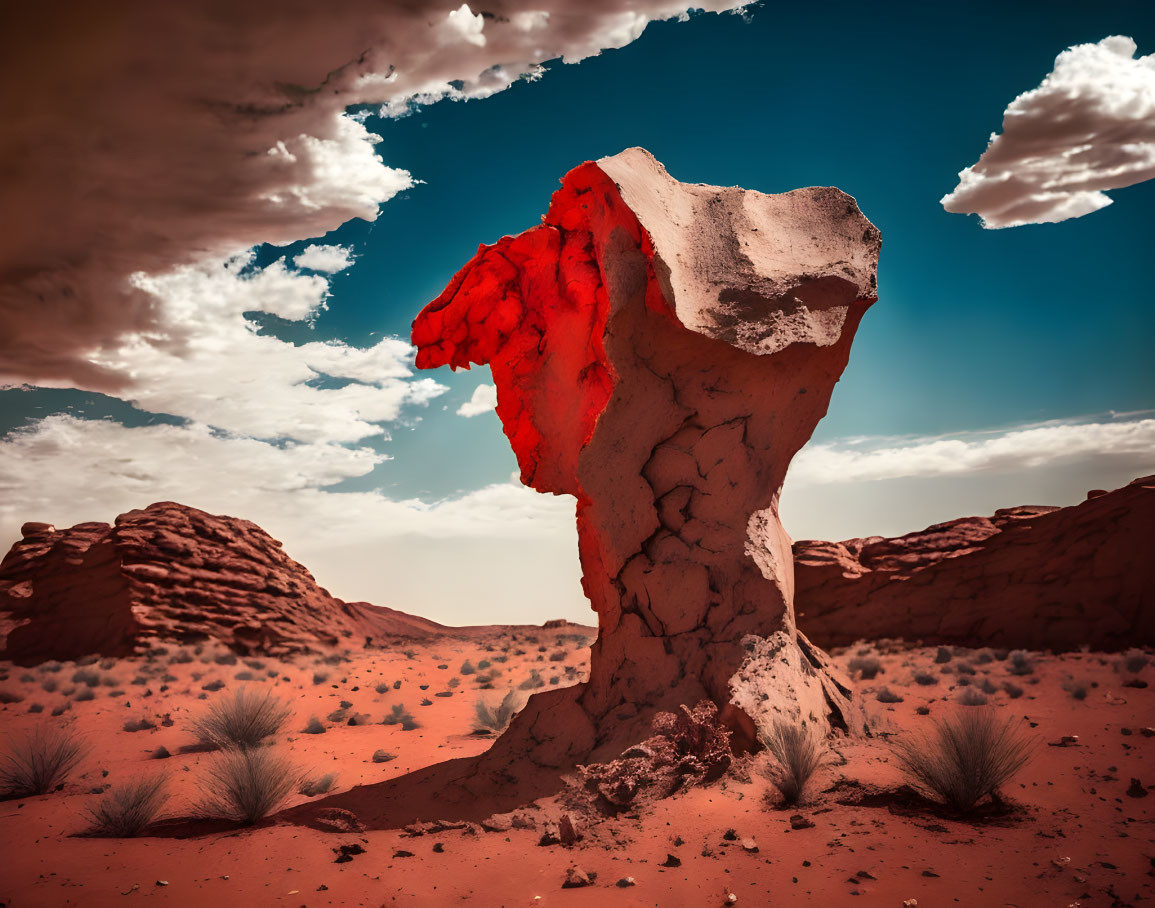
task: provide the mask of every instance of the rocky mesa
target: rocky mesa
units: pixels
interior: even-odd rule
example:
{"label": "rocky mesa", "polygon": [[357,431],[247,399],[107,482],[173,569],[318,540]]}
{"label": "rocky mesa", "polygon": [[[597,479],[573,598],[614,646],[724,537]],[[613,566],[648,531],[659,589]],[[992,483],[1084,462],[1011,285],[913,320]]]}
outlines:
{"label": "rocky mesa", "polygon": [[1087,646],[1100,651],[1155,644],[1155,563],[1150,556],[1155,542],[1155,477],[1144,477],[1114,491],[1094,490],[1082,504],[1064,508],[1029,506],[998,509],[992,517],[963,517],[896,538],[870,537],[839,542],[799,541],[794,544],[796,606],[799,625],[819,646],[848,645],[860,639],[902,638],[911,642],[1069,650]]}
{"label": "rocky mesa", "polygon": [[439,624],[386,608],[339,600],[320,587],[307,569],[284,553],[281,544],[253,522],[206,512],[172,502],[160,502],[118,516],[112,525],[94,521],[59,530],[46,523],[25,523],[19,540],[0,564],[0,613],[8,630],[5,658],[24,663],[73,658],[90,653],[126,656],[151,639],[179,642],[214,639],[240,652],[286,653],[311,650],[343,643],[360,645],[387,636],[425,636],[445,630]]}

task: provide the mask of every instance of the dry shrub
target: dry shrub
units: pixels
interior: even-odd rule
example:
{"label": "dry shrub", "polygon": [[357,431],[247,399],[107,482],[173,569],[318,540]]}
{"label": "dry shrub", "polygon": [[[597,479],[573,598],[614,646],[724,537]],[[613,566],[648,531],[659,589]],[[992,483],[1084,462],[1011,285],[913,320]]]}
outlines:
{"label": "dry shrub", "polygon": [[120,838],[137,836],[157,819],[168,797],[165,775],[157,774],[147,778],[133,780],[105,795],[97,805],[86,810],[90,820],[89,835]]}
{"label": "dry shrub", "polygon": [[499,734],[504,731],[520,707],[517,695],[513,690],[509,690],[498,706],[490,706],[480,697],[475,704],[476,724],[476,731],[491,731]]}
{"label": "dry shrub", "polygon": [[233,746],[248,748],[256,747],[264,740],[276,734],[288,719],[290,711],[285,702],[268,691],[253,692],[248,687],[241,687],[229,698],[214,702],[206,714],[192,723],[192,730],[204,741],[213,743],[221,747]]}
{"label": "dry shrub", "polygon": [[960,813],[970,813],[983,798],[998,799],[997,791],[1030,761],[1032,745],[1011,716],[1001,721],[993,710],[985,709],[958,710],[953,716],[934,722],[934,732],[927,736],[899,738],[892,745],[900,770],[912,784]]}
{"label": "dry shrub", "polygon": [[337,773],[327,773],[317,777],[303,781],[298,789],[299,793],[308,797],[313,797],[331,791],[336,781],[337,777]]}
{"label": "dry shrub", "polygon": [[873,656],[858,655],[852,658],[848,664],[848,671],[852,676],[857,673],[864,680],[873,680],[882,670],[882,666],[880,660]]}
{"label": "dry shrub", "polygon": [[201,817],[225,819],[248,825],[255,823],[279,806],[295,789],[299,781],[299,775],[287,759],[270,749],[231,748],[220,752],[209,765],[202,780],[203,796],[194,809]]}
{"label": "dry shrub", "polygon": [[825,757],[824,748],[818,735],[805,723],[797,724],[777,719],[770,730],[760,734],[760,739],[773,758],[774,764],[768,768],[767,775],[781,795],[784,803],[790,805],[797,803],[804,791],[808,781],[824,762]]}
{"label": "dry shrub", "polygon": [[20,739],[11,741],[7,750],[0,759],[0,793],[8,797],[22,797],[45,794],[63,783],[87,753],[87,747],[71,730],[41,725]]}

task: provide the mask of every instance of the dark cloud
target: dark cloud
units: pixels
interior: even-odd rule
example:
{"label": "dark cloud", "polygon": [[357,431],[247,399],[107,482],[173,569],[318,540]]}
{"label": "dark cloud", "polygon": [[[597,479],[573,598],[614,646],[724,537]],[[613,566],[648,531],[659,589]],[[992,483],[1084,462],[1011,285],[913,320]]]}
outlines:
{"label": "dark cloud", "polygon": [[[322,234],[352,217],[374,218],[379,204],[411,183],[408,172],[387,168],[372,152],[371,136],[360,123],[340,114],[351,103],[380,103],[395,111],[411,98],[482,97],[536,71],[537,62],[561,56],[570,62],[634,40],[649,21],[679,15],[686,3],[666,0],[497,1],[476,16],[468,7],[397,0],[350,0],[326,4],[299,0],[120,0],[114,3],[44,0],[38,3],[6,4],[0,20],[0,213],[0,382],[24,381],[115,390],[130,382],[123,371],[90,361],[88,351],[116,346],[123,335],[156,328],[158,300],[126,283],[127,276],[225,256],[261,242],[283,243]],[[710,10],[739,6],[732,0],[707,0]]]}

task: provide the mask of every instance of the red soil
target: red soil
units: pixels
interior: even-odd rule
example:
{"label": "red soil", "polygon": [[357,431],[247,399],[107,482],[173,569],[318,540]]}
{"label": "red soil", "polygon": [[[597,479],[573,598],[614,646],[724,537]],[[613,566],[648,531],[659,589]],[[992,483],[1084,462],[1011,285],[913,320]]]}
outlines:
{"label": "red soil", "polygon": [[[47,664],[31,671],[0,664],[0,689],[24,698],[0,708],[5,734],[20,734],[42,720],[29,707],[71,705],[57,720],[84,736],[92,751],[60,792],[0,804],[0,852],[6,856],[0,902],[11,906],[149,904],[440,905],[472,900],[482,905],[720,905],[729,891],[743,904],[844,904],[856,893],[868,905],[1009,905],[1130,904],[1154,897],[1151,802],[1127,795],[1132,778],[1155,785],[1155,739],[1142,730],[1155,714],[1153,689],[1123,685],[1155,680],[1152,667],[1123,671],[1123,657],[1090,653],[1032,656],[1033,671],[1022,676],[987,651],[957,651],[948,663],[936,665],[934,649],[866,651],[880,660],[881,674],[858,685],[872,737],[833,739],[830,764],[818,773],[801,808],[782,810],[766,804],[765,755],[740,760],[721,780],[598,823],[578,817],[578,843],[539,846],[545,827],[565,810],[558,798],[542,799],[512,816],[481,823],[501,802],[463,804],[458,812],[474,821],[410,836],[400,825],[376,829],[375,789],[355,788],[484,751],[493,740],[470,735],[479,674],[461,675],[462,663],[506,657],[486,696],[497,699],[538,670],[545,681],[583,678],[588,652],[572,638],[557,640],[565,632],[518,629],[473,639],[446,637],[412,643],[409,653],[361,650],[333,666],[315,656],[259,659],[263,667],[215,664],[211,646],[189,663],[172,661],[178,650],[88,666],[118,686],[98,682],[92,702],[65,696],[77,666]],[[153,772],[166,772],[172,792],[169,814],[187,817],[210,753],[178,753],[195,740],[188,725],[215,698],[228,696],[245,670],[292,704],[293,715],[274,745],[312,776],[336,772],[335,796],[292,796],[291,803],[346,804],[367,827],[363,832],[338,833],[299,825],[293,809],[256,828],[237,831],[176,818],[141,839],[85,839],[83,810],[99,800],[93,790]],[[914,733],[960,705],[963,677],[972,690],[988,680],[998,691],[988,697],[998,713],[1018,718],[1037,742],[1033,761],[1004,792],[1013,810],[976,821],[959,821],[894,791],[902,781],[886,746],[889,735]],[[374,722],[360,727],[324,720],[343,699]],[[399,701],[421,725],[413,731],[376,723]],[[571,866],[598,874],[592,888],[561,889]],[[356,842],[366,852],[337,865],[334,848]],[[314,714],[328,727],[320,736],[300,733]],[[145,716],[155,729],[127,733],[123,723]],[[905,699],[890,705],[874,699],[883,686]],[[789,818],[797,812],[815,826],[794,830]],[[373,687],[383,679],[402,686],[379,695]],[[378,748],[397,755],[391,762],[371,762]],[[916,671],[936,677],[933,686],[913,683]],[[859,651],[835,654],[845,670]],[[226,682],[223,691],[201,691],[214,678]],[[1002,683],[1017,684],[1024,693],[1013,700]],[[1050,746],[1067,734],[1078,737],[1073,746]],[[151,756],[160,745],[175,755],[161,761]],[[455,817],[413,815],[406,823]],[[632,889],[614,886],[626,876],[636,880]],[[670,853],[681,866],[663,867]]]}

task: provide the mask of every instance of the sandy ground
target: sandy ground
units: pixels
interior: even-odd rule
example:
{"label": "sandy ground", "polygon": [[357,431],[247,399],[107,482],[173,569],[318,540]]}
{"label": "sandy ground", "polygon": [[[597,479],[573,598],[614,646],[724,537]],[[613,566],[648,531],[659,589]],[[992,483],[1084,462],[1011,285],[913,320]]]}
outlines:
{"label": "sandy ground", "polygon": [[[943,663],[937,650],[861,645],[835,655],[844,668],[853,668],[872,736],[837,740],[799,808],[784,810],[767,803],[766,755],[742,758],[724,780],[584,829],[576,846],[540,845],[543,823],[561,810],[552,799],[527,812],[536,827],[488,831],[475,824],[413,836],[402,830],[326,833],[278,818],[259,828],[236,830],[172,820],[150,837],[116,840],[80,836],[99,791],[146,773],[167,773],[171,794],[166,813],[177,818],[190,816],[209,753],[180,753],[196,741],[188,722],[243,683],[271,689],[290,701],[294,713],[275,744],[309,779],[335,773],[333,793],[386,780],[446,759],[480,754],[493,739],[472,735],[477,697],[494,702],[538,673],[545,688],[584,678],[589,654],[581,634],[517,630],[348,654],[347,659],[237,660],[215,647],[167,647],[150,658],[21,667],[0,663],[0,689],[10,701],[0,708],[3,737],[22,733],[41,721],[68,724],[86,740],[90,753],[62,790],[45,796],[0,802],[0,904],[13,907],[61,905],[446,905],[469,901],[486,906],[804,904],[1016,906],[1137,905],[1155,898],[1154,797],[1135,797],[1139,787],[1155,786],[1155,689],[1155,664],[1128,673],[1119,654],[1032,654],[1022,675],[1003,653],[955,649]],[[985,687],[989,706],[1020,721],[1036,743],[1032,762],[1004,792],[1013,809],[974,821],[961,822],[906,795],[887,742],[892,736],[921,733],[935,717],[966,708],[959,699]],[[575,866],[597,877],[589,888],[562,889],[567,870]],[[398,702],[417,720],[418,728],[379,724]],[[333,863],[342,844],[365,849],[349,862]],[[312,716],[326,726],[322,734],[302,733]],[[143,718],[156,727],[127,732],[126,724]],[[73,677],[81,670],[96,673],[95,687]],[[814,825],[792,829],[795,813]],[[902,701],[879,702],[884,689]],[[396,758],[374,763],[378,750]],[[294,793],[289,806],[310,800]]]}

